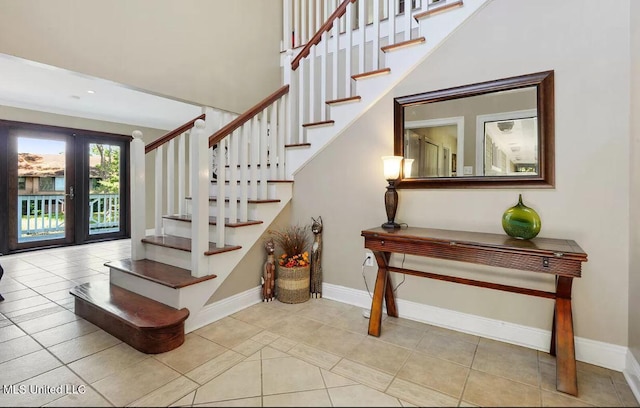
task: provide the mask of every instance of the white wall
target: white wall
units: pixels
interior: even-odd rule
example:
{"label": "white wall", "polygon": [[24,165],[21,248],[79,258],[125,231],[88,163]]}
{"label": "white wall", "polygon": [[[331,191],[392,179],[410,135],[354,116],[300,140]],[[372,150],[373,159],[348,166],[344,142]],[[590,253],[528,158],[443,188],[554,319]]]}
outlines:
{"label": "white wall", "polygon": [[[630,74],[628,1],[608,2],[573,0],[558,1],[546,0],[531,1],[495,0],[450,37],[446,43],[297,174],[294,186],[294,220],[306,221],[320,214],[324,221],[324,282],[361,290],[365,289],[361,272],[364,250],[360,231],[386,222],[383,199],[386,183],[383,177],[381,156],[393,153],[393,97],[546,70],[555,69],[556,189],[401,190],[396,221],[414,226],[502,233],[501,218],[503,211],[516,203],[518,193],[522,193],[525,202],[540,214],[542,221],[541,237],[574,239],[588,254],[589,260],[583,266],[583,278],[573,280],[574,325],[576,336],[624,346],[628,339],[629,233],[629,121]],[[551,327],[553,301],[408,276],[396,295],[402,299],[547,330]],[[553,288],[553,278],[542,275],[479,267],[468,264],[408,258],[403,266],[476,278],[481,274],[485,279],[549,290]],[[375,268],[367,268],[365,272],[371,289],[375,273]],[[394,256],[391,262],[400,265],[402,258]],[[400,283],[400,276],[393,276],[395,284]]]}
{"label": "white wall", "polygon": [[205,0],[107,0],[55,0],[0,0],[0,52],[113,81],[156,93],[235,112],[242,112],[281,86],[279,59],[280,44],[282,33],[282,0]]}

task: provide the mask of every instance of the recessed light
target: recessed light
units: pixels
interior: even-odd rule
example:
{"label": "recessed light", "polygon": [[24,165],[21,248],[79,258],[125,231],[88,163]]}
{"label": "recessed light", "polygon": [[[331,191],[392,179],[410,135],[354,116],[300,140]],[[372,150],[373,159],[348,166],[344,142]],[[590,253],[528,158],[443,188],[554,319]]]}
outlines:
{"label": "recessed light", "polygon": [[93,90],[87,90],[87,93],[91,94],[95,94],[95,91]]}

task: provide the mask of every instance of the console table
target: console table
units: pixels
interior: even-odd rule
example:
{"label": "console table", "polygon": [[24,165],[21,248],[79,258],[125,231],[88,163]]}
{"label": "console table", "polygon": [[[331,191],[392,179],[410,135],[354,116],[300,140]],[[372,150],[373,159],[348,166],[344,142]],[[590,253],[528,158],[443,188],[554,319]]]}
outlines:
{"label": "console table", "polygon": [[[573,278],[581,277],[581,263],[587,261],[587,255],[573,240],[543,238],[537,237],[531,240],[523,240],[512,238],[507,235],[411,227],[392,230],[377,227],[362,231],[364,246],[372,251],[378,264],[378,269],[370,314],[368,335],[380,336],[383,305],[384,299],[389,317],[398,317],[393,288],[390,279],[389,272],[394,272],[545,298],[555,299],[550,350],[550,354],[556,356],[556,390],[577,396],[577,383],[574,338],[571,305],[571,291]],[[555,292],[551,292],[487,282],[390,266],[389,261],[392,253],[406,254],[508,268],[555,275]]]}

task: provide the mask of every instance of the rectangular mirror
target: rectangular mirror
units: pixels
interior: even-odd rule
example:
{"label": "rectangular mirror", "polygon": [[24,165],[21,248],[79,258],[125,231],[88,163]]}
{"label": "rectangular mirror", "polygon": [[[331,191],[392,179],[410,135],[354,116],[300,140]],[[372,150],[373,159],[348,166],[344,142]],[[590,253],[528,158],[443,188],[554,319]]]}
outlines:
{"label": "rectangular mirror", "polygon": [[537,73],[394,98],[394,154],[405,157],[404,171],[397,184],[397,188],[470,188],[533,187],[550,188],[554,186],[554,119],[553,70]]}

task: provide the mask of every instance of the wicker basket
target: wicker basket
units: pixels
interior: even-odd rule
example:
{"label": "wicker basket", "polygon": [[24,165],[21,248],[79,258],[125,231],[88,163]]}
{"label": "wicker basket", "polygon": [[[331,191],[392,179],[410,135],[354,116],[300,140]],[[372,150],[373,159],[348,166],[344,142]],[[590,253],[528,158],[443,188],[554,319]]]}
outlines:
{"label": "wicker basket", "polygon": [[310,293],[309,289],[310,285],[310,266],[289,268],[278,265],[277,268],[277,299],[284,303],[302,303],[308,301],[310,297]]}

